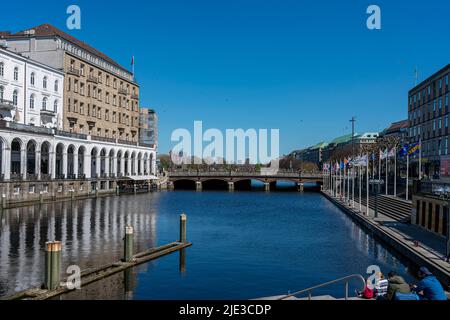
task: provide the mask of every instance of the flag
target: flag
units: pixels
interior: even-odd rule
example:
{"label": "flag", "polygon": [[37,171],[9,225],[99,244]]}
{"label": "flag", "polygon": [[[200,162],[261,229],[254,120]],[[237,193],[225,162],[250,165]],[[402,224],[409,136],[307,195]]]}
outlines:
{"label": "flag", "polygon": [[406,156],[408,152],[409,148],[409,146],[410,145],[406,144],[399,150],[399,155],[402,157]]}
{"label": "flag", "polygon": [[385,151],[381,151],[380,149],[380,159],[384,160],[385,159],[388,157],[388,150],[386,149]]}
{"label": "flag", "polygon": [[135,60],[134,56],[132,56],[131,65],[132,66],[134,66],[135,62]]}
{"label": "flag", "polygon": [[340,169],[342,169],[342,171],[345,167],[345,165],[344,161],[341,160],[340,165]]}
{"label": "flag", "polygon": [[395,156],[395,148],[393,148],[388,152],[388,156],[386,157],[391,158]]}

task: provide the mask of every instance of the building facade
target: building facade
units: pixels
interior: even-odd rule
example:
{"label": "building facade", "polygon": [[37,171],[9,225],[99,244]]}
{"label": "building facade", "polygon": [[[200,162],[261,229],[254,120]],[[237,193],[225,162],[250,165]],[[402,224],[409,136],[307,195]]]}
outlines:
{"label": "building facade", "polygon": [[15,34],[2,32],[3,37],[7,42],[8,47],[14,51],[64,72],[65,76],[63,130],[70,132],[91,135],[110,141],[117,139],[123,142],[138,142],[139,124],[139,86],[134,79],[134,75],[107,56],[85,43],[48,24],[44,24]]}
{"label": "building facade", "polygon": [[[410,90],[408,94],[408,105],[409,137],[410,143],[421,142],[422,148],[422,171],[425,176],[436,178],[449,178],[447,174],[441,174],[441,160],[449,155],[448,145],[449,141],[449,84],[450,64],[449,64]],[[419,162],[416,158],[415,165]]]}
{"label": "building facade", "polygon": [[[115,193],[121,191],[149,187],[152,180],[156,180],[156,144],[149,144],[139,141],[139,87],[131,73],[97,50],[49,25],[44,25],[15,34],[0,32],[0,43],[7,48],[0,51],[0,85],[3,90],[0,97],[0,192],[3,208],[6,200],[8,206],[21,205],[28,202],[52,200]],[[152,137],[157,137],[155,126]]]}
{"label": "building facade", "polygon": [[6,42],[0,49],[0,119],[7,121],[13,121],[19,124],[58,129],[62,128],[64,75],[62,72],[7,50]]}

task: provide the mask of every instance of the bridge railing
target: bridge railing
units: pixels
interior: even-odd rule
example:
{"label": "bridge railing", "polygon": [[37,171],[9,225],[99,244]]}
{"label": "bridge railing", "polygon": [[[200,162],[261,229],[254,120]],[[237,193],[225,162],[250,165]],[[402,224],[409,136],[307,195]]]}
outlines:
{"label": "bridge railing", "polygon": [[275,177],[298,178],[322,178],[322,173],[309,173],[287,172],[279,172],[275,174],[263,174],[259,172],[251,172],[217,171],[170,171],[168,176],[175,177]]}

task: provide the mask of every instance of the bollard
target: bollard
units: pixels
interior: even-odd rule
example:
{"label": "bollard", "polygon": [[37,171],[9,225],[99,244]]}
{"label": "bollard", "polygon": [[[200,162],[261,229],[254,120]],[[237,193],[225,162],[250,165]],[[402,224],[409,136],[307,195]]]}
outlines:
{"label": "bollard", "polygon": [[127,226],[125,229],[125,237],[124,242],[125,240],[124,247],[124,261],[127,262],[132,262],[133,260],[133,247],[134,235],[134,231],[132,226]]}
{"label": "bollard", "polygon": [[6,194],[2,194],[2,209],[6,209],[6,205],[7,207],[6,202],[7,204],[6,198]]}
{"label": "bollard", "polygon": [[61,250],[62,246],[60,241],[53,242],[46,242],[45,263],[45,289],[50,290],[57,289],[60,285],[61,263]]}
{"label": "bollard", "polygon": [[180,242],[182,243],[186,243],[186,223],[187,217],[184,213],[180,215]]}

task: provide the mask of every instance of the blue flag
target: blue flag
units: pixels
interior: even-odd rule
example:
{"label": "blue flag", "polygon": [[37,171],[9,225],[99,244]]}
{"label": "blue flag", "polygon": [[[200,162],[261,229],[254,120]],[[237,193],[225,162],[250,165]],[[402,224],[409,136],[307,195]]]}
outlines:
{"label": "blue flag", "polygon": [[406,156],[408,154],[409,146],[410,145],[406,144],[399,150],[399,155],[402,157]]}

